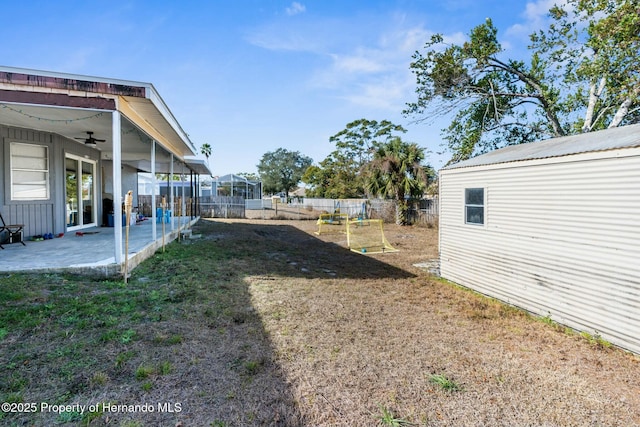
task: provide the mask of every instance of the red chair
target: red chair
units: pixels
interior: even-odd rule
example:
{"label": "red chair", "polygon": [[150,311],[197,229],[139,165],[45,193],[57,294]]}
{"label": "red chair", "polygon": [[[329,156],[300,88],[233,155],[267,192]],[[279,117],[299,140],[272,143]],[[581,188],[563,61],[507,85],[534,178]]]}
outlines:
{"label": "red chair", "polygon": [[[7,224],[2,216],[0,212],[0,220],[2,224],[0,227],[0,234],[6,230],[9,234],[8,242],[15,243],[19,242],[26,246],[23,240],[23,232],[24,224]],[[1,243],[0,241],[0,249],[4,249]]]}

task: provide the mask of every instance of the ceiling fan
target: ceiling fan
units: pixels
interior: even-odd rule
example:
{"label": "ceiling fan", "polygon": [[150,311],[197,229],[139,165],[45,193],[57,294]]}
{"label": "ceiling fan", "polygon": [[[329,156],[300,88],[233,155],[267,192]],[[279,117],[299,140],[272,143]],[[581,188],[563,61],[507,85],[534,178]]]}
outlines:
{"label": "ceiling fan", "polygon": [[86,138],[81,138],[77,137],[74,139],[83,140],[84,140],[85,144],[88,145],[96,146],[97,144],[95,143],[100,142],[104,142],[107,140],[101,139],[97,139],[93,137],[93,131],[87,131],[88,137]]}

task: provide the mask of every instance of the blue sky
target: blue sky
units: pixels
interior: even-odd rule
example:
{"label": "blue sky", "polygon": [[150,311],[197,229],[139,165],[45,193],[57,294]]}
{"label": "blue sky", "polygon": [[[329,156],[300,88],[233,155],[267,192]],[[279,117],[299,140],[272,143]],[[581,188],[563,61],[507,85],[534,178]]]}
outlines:
{"label": "blue sky", "polygon": [[449,159],[442,153],[440,131],[448,122],[414,124],[400,113],[414,97],[415,81],[409,70],[411,55],[435,33],[443,33],[448,40],[462,41],[471,28],[492,17],[508,55],[517,56],[525,52],[529,32],[542,28],[551,0],[457,0],[439,1],[401,0],[300,0],[295,2],[275,0],[146,1],[140,0],[103,2],[61,0],[14,2],[6,11],[0,31],[4,40],[0,47],[1,65],[147,82],[154,85],[197,148],[208,142],[214,150],[210,162],[214,175],[256,171],[256,165],[263,154],[281,147],[301,152],[319,163],[335,148],[328,139],[355,119],[389,120],[410,130],[403,138],[426,148],[430,163],[438,169]]}

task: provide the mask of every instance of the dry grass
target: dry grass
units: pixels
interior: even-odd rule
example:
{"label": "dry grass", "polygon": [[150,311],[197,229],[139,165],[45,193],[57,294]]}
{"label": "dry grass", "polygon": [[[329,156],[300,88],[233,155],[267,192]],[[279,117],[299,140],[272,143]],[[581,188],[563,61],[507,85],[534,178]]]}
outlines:
{"label": "dry grass", "polygon": [[[92,346],[106,331],[76,330],[51,315],[45,325],[27,326],[15,333],[9,324],[0,348],[8,366],[0,370],[2,398],[18,396],[24,402],[56,399],[62,403],[113,402],[132,404],[147,402],[181,402],[180,413],[99,414],[68,423],[96,425],[243,426],[261,425],[306,426],[370,426],[374,425],[471,426],[640,426],[640,362],[637,356],[603,346],[533,318],[520,311],[433,278],[413,264],[437,257],[437,229],[385,226],[387,238],[401,252],[381,255],[360,255],[345,250],[345,235],[313,236],[314,221],[201,221],[196,227],[203,239],[171,245],[167,255],[158,255],[134,271],[127,298],[139,302],[131,312],[110,314],[120,320],[117,338]],[[80,369],[60,376],[51,354],[74,343],[73,360],[84,361]],[[0,418],[7,425],[51,425],[61,418],[29,414]],[[54,297],[33,288],[23,303]],[[110,292],[98,283],[89,283],[97,292]]]}

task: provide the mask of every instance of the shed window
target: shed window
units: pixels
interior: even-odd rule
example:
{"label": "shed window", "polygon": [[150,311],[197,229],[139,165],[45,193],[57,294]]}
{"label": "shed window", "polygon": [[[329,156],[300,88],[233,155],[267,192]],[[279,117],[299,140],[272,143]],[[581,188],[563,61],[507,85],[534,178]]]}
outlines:
{"label": "shed window", "polygon": [[11,196],[12,200],[45,200],[49,199],[49,170],[48,147],[39,145],[18,143],[11,143],[10,147],[11,189]]}
{"label": "shed window", "polygon": [[465,223],[483,225],[484,223],[484,188],[467,188],[465,191]]}

